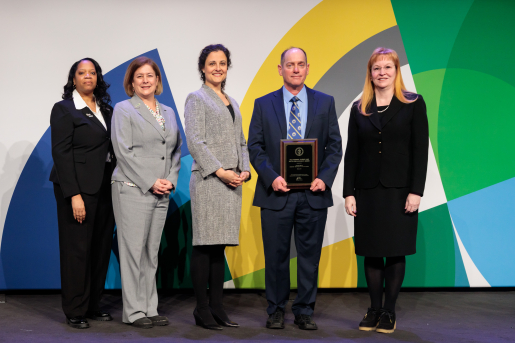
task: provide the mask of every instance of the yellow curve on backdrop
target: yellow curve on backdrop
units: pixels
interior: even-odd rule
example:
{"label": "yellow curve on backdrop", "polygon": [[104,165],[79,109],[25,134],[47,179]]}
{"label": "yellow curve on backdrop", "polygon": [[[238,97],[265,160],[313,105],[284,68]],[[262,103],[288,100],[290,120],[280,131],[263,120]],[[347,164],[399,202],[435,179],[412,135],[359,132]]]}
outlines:
{"label": "yellow curve on backdrop", "polygon": [[[248,90],[240,107],[243,118],[243,129],[247,137],[255,99],[280,88],[282,84],[282,80],[277,71],[281,52],[291,46],[299,46],[306,50],[310,67],[310,73],[306,81],[307,87],[313,87],[335,62],[359,44],[372,36],[393,26],[397,25],[390,0],[325,0],[318,4],[296,23],[279,42],[271,52],[257,73]],[[256,172],[252,169],[252,179],[243,186],[243,202],[240,235],[240,246],[226,249],[226,255],[233,280],[234,279],[261,269],[265,267],[259,208],[253,207],[252,203],[257,176]],[[341,242],[325,247],[322,252],[320,267],[320,287],[357,287],[357,270],[353,244],[351,238]]]}

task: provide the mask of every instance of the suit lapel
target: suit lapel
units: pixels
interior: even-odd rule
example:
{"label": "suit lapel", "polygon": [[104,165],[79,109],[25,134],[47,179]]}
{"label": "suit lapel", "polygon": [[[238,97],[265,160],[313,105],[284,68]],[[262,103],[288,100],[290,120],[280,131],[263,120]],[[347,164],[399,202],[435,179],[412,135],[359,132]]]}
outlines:
{"label": "suit lapel", "polygon": [[306,86],[305,85],[308,99],[308,113],[307,118],[306,127],[304,135],[304,138],[308,138],[309,132],[316,114],[318,99],[315,92],[311,89]]}
{"label": "suit lapel", "polygon": [[394,96],[393,97],[389,106],[390,106],[388,110],[387,112],[386,110],[386,116],[384,120],[384,124],[383,127],[397,114],[403,105],[403,103]]}
{"label": "suit lapel", "polygon": [[[137,95],[134,95],[130,100],[131,103],[137,112],[155,128],[162,138],[165,138],[165,133],[153,115],[152,115],[143,102]],[[166,127],[166,122],[165,124],[165,129]]]}
{"label": "suit lapel", "polygon": [[287,135],[286,122],[286,116],[285,112],[283,95],[282,88],[280,89],[274,93],[274,98],[272,99],[273,107],[274,107],[276,116],[278,120],[280,129],[281,129],[282,139],[286,139]]}
{"label": "suit lapel", "polygon": [[103,117],[106,124],[108,134],[110,135],[111,129],[111,114],[106,114],[102,112],[101,112]]}
{"label": "suit lapel", "polygon": [[93,122],[101,128],[102,130],[107,131],[106,128],[98,119],[94,114],[89,107],[86,106],[86,107],[80,110],[79,111],[85,115],[87,117]]}
{"label": "suit lapel", "polygon": [[367,116],[372,123],[377,129],[382,130],[382,127],[380,119],[379,114],[377,111],[376,98],[375,100],[375,96],[372,101],[370,111],[371,111],[371,115],[369,116]]}

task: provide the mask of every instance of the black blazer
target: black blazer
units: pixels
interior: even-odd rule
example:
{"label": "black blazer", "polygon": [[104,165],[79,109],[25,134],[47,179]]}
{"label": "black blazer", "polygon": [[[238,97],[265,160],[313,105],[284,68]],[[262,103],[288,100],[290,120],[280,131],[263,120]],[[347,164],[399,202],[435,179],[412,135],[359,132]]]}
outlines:
{"label": "black blazer", "polygon": [[386,187],[409,187],[411,192],[423,196],[427,169],[429,141],[428,122],[425,103],[421,95],[418,95],[418,100],[408,104],[403,103],[394,96],[384,119],[384,125],[381,125],[381,114],[378,113],[375,98],[372,103],[370,116],[365,116],[360,113],[355,102],[352,107],[349,120],[348,133],[348,140],[344,162],[344,183],[343,196],[355,195],[355,189],[375,188],[380,183]]}
{"label": "black blazer", "polygon": [[[263,208],[278,210],[284,208],[289,193],[275,192],[271,186],[273,182],[280,174],[280,139],[286,139],[287,133],[287,127],[283,97],[283,88],[255,100],[254,109],[249,129],[248,148],[251,162],[258,175],[253,205]],[[326,185],[326,191],[320,192],[305,191],[309,205],[315,209],[323,209],[333,205],[331,189],[335,177],[343,154],[342,149],[341,137],[336,115],[334,97],[311,89],[306,86],[308,100],[308,112],[306,126],[305,138],[318,138],[318,176]]]}
{"label": "black blazer", "polygon": [[112,107],[109,107],[109,113],[102,113],[106,124],[107,130],[87,106],[81,110],[76,109],[73,100],[62,100],[54,105],[50,117],[51,131],[52,155],[54,163],[49,180],[60,185],[65,198],[82,193],[91,195],[97,193],[101,187],[108,151],[111,155],[111,167],[116,166],[110,138]]}

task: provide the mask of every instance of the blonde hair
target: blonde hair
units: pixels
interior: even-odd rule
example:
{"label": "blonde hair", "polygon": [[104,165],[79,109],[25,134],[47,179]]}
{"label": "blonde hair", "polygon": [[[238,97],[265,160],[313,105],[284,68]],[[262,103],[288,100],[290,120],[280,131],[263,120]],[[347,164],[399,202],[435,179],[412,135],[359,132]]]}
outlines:
{"label": "blonde hair", "polygon": [[160,70],[156,63],[151,59],[144,56],[140,56],[133,60],[128,67],[125,75],[123,85],[126,93],[129,97],[133,97],[135,93],[132,84],[134,76],[136,70],[145,65],[150,65],[153,69],[155,73],[158,78],[158,83],[156,87],[155,94],[160,95],[163,91],[162,79]]}
{"label": "blonde hair", "polygon": [[373,100],[375,95],[375,86],[372,80],[371,72],[372,66],[377,60],[381,59],[392,60],[396,69],[396,76],[394,86],[394,94],[397,98],[399,100],[404,103],[411,103],[417,100],[417,96],[412,99],[408,99],[407,96],[413,98],[414,93],[407,91],[402,78],[399,58],[397,54],[394,50],[386,48],[378,47],[373,52],[368,62],[367,69],[366,78],[361,98],[360,99],[357,104],[358,109],[360,113],[367,116],[371,115],[371,113],[367,113],[370,109]]}

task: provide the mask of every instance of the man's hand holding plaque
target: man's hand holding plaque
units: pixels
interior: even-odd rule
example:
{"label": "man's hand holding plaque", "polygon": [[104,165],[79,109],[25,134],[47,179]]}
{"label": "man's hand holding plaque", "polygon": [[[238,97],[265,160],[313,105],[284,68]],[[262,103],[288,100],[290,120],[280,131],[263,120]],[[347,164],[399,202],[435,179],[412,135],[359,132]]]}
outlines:
{"label": "man's hand holding plaque", "polygon": [[287,188],[287,184],[283,177],[279,176],[273,181],[272,186],[273,190],[276,191],[283,192],[287,192],[291,189]]}
{"label": "man's hand holding plaque", "polygon": [[326,186],[324,182],[321,179],[317,178],[312,182],[310,189],[311,191],[315,192],[320,191],[324,191],[326,190]]}

